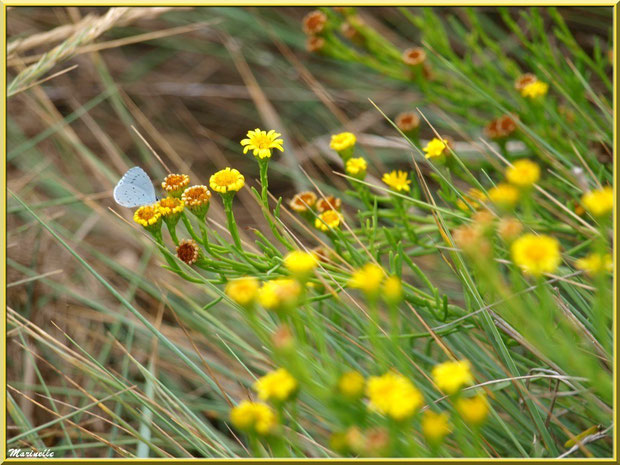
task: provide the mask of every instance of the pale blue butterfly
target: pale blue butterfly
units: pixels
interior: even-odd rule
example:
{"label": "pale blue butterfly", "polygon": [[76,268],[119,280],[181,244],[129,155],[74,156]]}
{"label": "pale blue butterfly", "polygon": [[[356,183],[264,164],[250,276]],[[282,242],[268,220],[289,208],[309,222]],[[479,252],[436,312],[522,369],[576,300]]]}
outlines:
{"label": "pale blue butterfly", "polygon": [[126,207],[135,207],[152,204],[158,201],[152,181],[144,170],[139,167],[133,167],[126,172],[114,188],[113,195],[117,204]]}

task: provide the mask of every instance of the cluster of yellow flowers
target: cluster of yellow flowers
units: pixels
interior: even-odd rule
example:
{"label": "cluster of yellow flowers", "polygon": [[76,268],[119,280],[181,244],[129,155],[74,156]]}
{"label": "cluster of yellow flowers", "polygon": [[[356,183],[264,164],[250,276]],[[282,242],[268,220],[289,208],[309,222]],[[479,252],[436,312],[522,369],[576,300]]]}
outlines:
{"label": "cluster of yellow flowers", "polygon": [[388,276],[384,270],[380,265],[373,263],[369,263],[353,272],[348,284],[352,288],[361,290],[369,300],[373,300],[377,298],[380,293],[387,303],[398,303],[402,299],[403,293],[401,281],[397,276]]}
{"label": "cluster of yellow flowers", "polygon": [[[425,402],[421,392],[408,378],[397,372],[389,371],[379,376],[370,376],[366,381],[361,373],[351,370],[343,373],[338,380],[337,389],[344,398],[357,401],[365,394],[367,398],[367,406],[368,410],[389,418],[403,425],[419,411]],[[480,426],[488,416],[489,404],[484,394],[478,394],[472,397],[464,396],[463,388],[473,385],[473,378],[468,360],[441,363],[432,369],[432,379],[437,387],[452,398],[457,412],[466,423],[474,427]],[[368,455],[380,451],[371,445],[376,442],[376,429],[365,433],[356,425],[343,432],[337,432],[332,437],[332,446],[337,450],[346,450]],[[436,446],[453,430],[448,411],[438,412],[428,408],[423,412],[421,419],[421,431],[430,445]]]}
{"label": "cluster of yellow flowers", "polygon": [[265,309],[280,312],[290,311],[296,306],[301,295],[305,283],[310,277],[319,263],[319,259],[316,254],[299,250],[287,253],[282,262],[292,278],[280,278],[267,281],[261,285],[256,277],[244,277],[228,282],[225,291],[229,298],[245,309],[252,310],[257,302]]}
{"label": "cluster of yellow flowers", "polygon": [[342,220],[342,215],[340,212],[342,202],[341,199],[331,196],[320,198],[313,192],[309,191],[305,191],[296,194],[289,203],[290,208],[294,211],[300,214],[307,220],[313,223],[316,229],[326,232],[338,228]]}
{"label": "cluster of yellow flowers", "polygon": [[266,402],[272,402],[278,405],[290,400],[296,393],[298,386],[296,379],[287,371],[282,368],[275,370],[260,378],[254,383],[253,387],[262,402],[256,402],[245,400],[241,402],[231,410],[230,417],[232,424],[239,429],[245,431],[262,435],[274,434],[278,426],[278,421],[277,416],[274,411]]}

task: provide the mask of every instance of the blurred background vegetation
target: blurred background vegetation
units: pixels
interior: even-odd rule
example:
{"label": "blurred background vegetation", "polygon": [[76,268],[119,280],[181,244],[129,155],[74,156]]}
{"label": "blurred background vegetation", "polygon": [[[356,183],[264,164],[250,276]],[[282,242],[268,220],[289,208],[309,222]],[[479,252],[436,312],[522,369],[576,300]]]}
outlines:
{"label": "blurred background vegetation", "polygon": [[[338,194],[347,184],[332,171],[342,171],[340,159],[329,148],[329,135],[346,129],[355,132],[376,176],[386,168],[407,168],[411,158],[404,142],[368,99],[390,117],[419,107],[434,127],[455,139],[465,160],[480,161],[476,140],[493,114],[449,115],[406,83],[363,67],[307,52],[300,21],[310,8],[267,7],[135,8],[113,12],[106,8],[12,7],[8,8],[8,73],[7,170],[8,188],[25,202],[145,317],[199,365],[215,370],[227,393],[241,398],[253,376],[234,355],[240,350],[251,369],[267,367],[264,353],[247,341],[237,315],[197,287],[180,281],[160,267],[161,261],[142,232],[125,224],[132,213],[113,204],[111,189],[129,167],[140,164],[158,184],[166,172],[140,137],[144,138],[174,172],[190,173],[193,183],[207,184],[209,174],[230,165],[242,171],[250,185],[257,186],[258,168],[250,156],[242,156],[239,142],[250,128],[276,129],[284,135],[286,153],[271,164],[270,191],[286,200],[315,181],[325,194]],[[226,456],[243,453],[222,421],[228,410],[206,382],[161,344],[18,203],[8,197],[7,230],[9,434],[13,446],[51,448],[60,456]],[[560,8],[558,12],[587,55],[602,54],[603,62],[611,51],[611,8]],[[358,8],[359,16],[401,50],[420,43],[420,34],[401,10],[392,7]],[[150,372],[164,384],[185,430],[173,434],[176,445],[170,447],[159,431],[150,432],[151,414],[141,406],[154,396]],[[518,36],[505,25],[497,8],[477,8],[476,13],[485,31],[527,71],[528,51],[522,48]],[[469,50],[463,34],[475,30],[467,9],[434,8],[458,57],[467,57]],[[442,272],[442,258],[436,253],[419,263],[433,278],[433,282],[456,304],[462,301],[460,282]],[[252,227],[271,234],[249,192],[241,191],[236,213],[242,234],[252,238]],[[587,142],[597,160],[609,166],[612,159],[608,135]],[[596,94],[610,94],[604,78],[611,79],[611,65],[604,67],[604,76],[588,74],[588,83]],[[219,446],[189,447],[197,429]],[[525,32],[530,25],[521,14],[529,10],[511,8],[506,11]],[[224,225],[222,208],[214,203],[209,214],[216,224]],[[93,401],[115,395],[105,408],[90,408]],[[308,443],[310,455],[330,456],[330,452]],[[118,394],[121,386],[134,387],[137,398]],[[594,444],[593,450],[604,456],[611,443]],[[553,22],[543,10],[541,28],[553,28]],[[421,139],[434,137],[431,128],[422,124]],[[425,13],[420,8],[407,8],[408,13],[421,18]],[[36,73],[22,71],[37,62]]]}

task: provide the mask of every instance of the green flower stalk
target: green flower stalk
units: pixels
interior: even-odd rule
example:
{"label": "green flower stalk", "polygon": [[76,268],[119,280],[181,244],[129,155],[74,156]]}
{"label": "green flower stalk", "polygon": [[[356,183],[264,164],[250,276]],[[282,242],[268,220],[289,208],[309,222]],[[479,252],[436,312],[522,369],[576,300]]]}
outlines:
{"label": "green flower stalk", "polygon": [[164,221],[166,224],[171,237],[175,245],[180,244],[176,233],[176,227],[181,217],[184,207],[184,202],[178,198],[172,197],[168,197],[158,201],[159,209]]}
{"label": "green flower stalk", "polygon": [[[207,231],[205,226],[206,216],[210,205],[211,193],[205,185],[196,185],[185,190],[182,195],[182,200],[187,208],[198,220],[202,238],[202,242],[205,248],[210,251]],[[184,223],[188,226],[189,221],[184,218]]]}
{"label": "green flower stalk", "polygon": [[232,208],[232,204],[234,196],[245,184],[245,178],[238,170],[228,167],[217,172],[210,177],[210,187],[221,195],[223,202],[228,224],[228,228],[237,249],[242,250],[241,242],[235,220]]}

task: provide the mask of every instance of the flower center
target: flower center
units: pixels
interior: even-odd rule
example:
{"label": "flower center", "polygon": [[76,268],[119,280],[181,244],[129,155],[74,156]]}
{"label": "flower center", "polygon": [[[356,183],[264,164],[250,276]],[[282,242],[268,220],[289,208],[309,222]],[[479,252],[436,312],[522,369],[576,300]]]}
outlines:
{"label": "flower center", "polygon": [[260,135],[255,137],[253,142],[256,147],[260,149],[269,149],[271,144],[271,140],[266,136],[264,135]]}
{"label": "flower center", "polygon": [[[234,173],[225,171],[217,174],[215,179],[217,184],[223,186],[228,186],[236,182],[237,178],[237,177]],[[259,146],[260,148],[264,148],[265,147]]]}
{"label": "flower center", "polygon": [[139,215],[140,218],[147,221],[155,216],[155,211],[153,208],[149,207],[145,207],[140,210]]}

